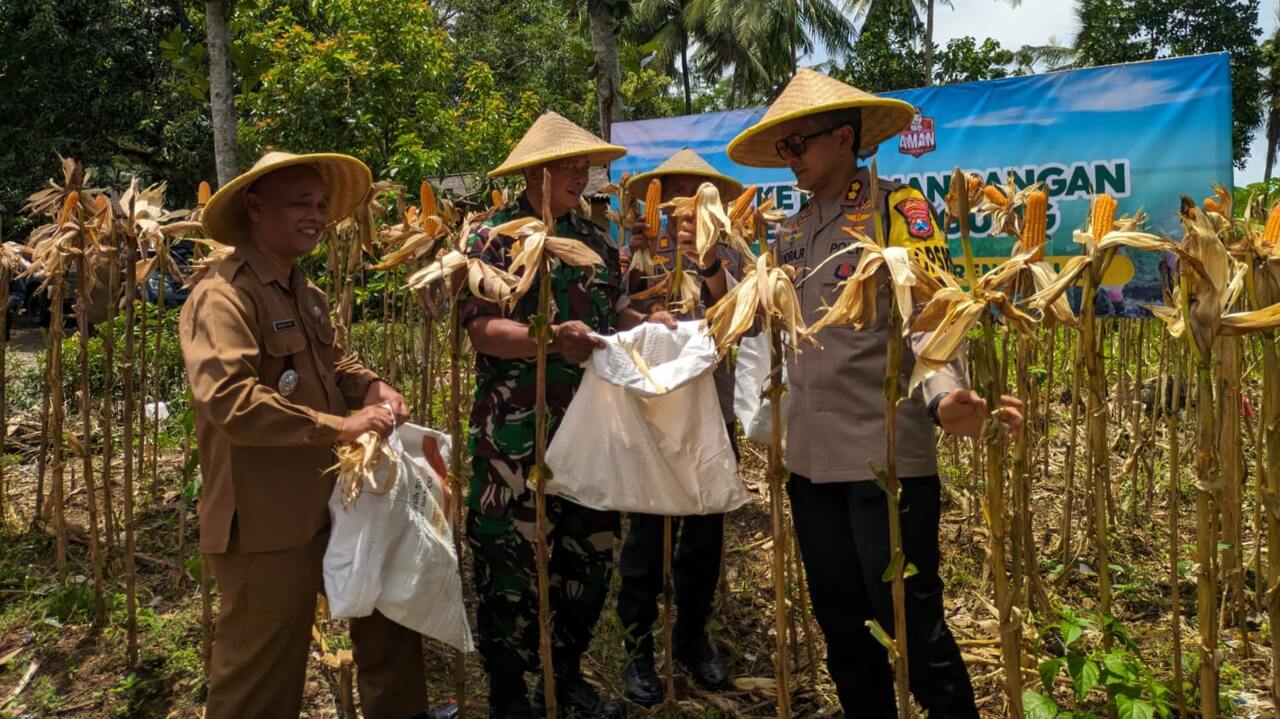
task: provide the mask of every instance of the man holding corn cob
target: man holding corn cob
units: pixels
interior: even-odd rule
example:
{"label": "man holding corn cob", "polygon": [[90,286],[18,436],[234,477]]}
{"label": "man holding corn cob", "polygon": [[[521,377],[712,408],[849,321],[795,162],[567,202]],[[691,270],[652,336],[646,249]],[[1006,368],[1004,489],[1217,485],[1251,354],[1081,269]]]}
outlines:
{"label": "man holding corn cob", "polygon": [[[372,431],[384,436],[408,416],[403,397],[337,345],[324,293],[305,277],[295,261],[313,250],[329,223],[351,214],[370,193],[370,172],[359,160],[345,155],[269,153],[247,172],[221,188],[208,202],[201,220],[211,238],[234,247],[233,255],[212,265],[182,308],[179,333],[193,398],[204,483],[199,504],[201,552],[221,591],[205,711],[207,718],[298,717],[329,528],[328,502],[333,489],[333,445]],[[371,719],[406,719],[427,715],[421,636],[376,613],[350,622],[363,715]]]}
{"label": "man holding corn cob", "polygon": [[[712,514],[673,519],[673,549],[672,572],[677,610],[673,654],[702,688],[716,690],[728,687],[728,677],[723,663],[708,639],[706,629],[719,579],[724,531],[724,514]],[[661,232],[656,220],[659,205],[678,197],[694,197],[703,182],[712,182],[727,203],[744,192],[742,184],[720,173],[690,149],[682,149],[653,170],[630,179],[626,190],[632,197],[646,192],[645,214],[631,231],[629,280],[634,302],[649,310],[666,306],[668,282],[656,282],[656,276],[674,271],[677,248],[674,232]],[[622,579],[616,611],[626,632],[629,660],[622,674],[627,698],[648,707],[663,700],[663,686],[655,670],[653,630],[663,578],[664,517],[633,513],[618,565]],[[727,361],[716,368],[713,375],[731,445],[738,454],[733,408],[734,376]],[[741,261],[733,250],[721,245],[719,259],[700,272],[707,279],[722,279],[725,271]],[[696,268],[696,253],[685,253],[684,261]],[[694,314],[700,316],[704,307],[698,307]]]}
{"label": "man holding corn cob", "polygon": [[[472,478],[465,531],[473,553],[478,598],[477,623],[479,647],[490,682],[490,718],[522,718],[543,711],[542,682],[537,683],[531,702],[524,674],[538,667],[538,604],[534,547],[536,520],[534,488],[527,483],[535,455],[536,347],[528,323],[537,312],[537,283],[552,282],[552,339],[546,365],[546,397],[553,434],[582,378],[582,364],[600,342],[592,333],[609,333],[650,321],[675,326],[668,312],[643,315],[630,306],[621,275],[619,253],[592,222],[574,213],[586,185],[589,166],[621,158],[626,149],[609,144],[551,111],[539,118],[491,177],[523,174],[527,189],[511,204],[500,209],[471,239],[470,253],[501,269],[510,266],[513,238],[492,234],[490,228],[521,217],[539,217],[544,203],[550,207],[549,230],[557,236],[580,240],[604,259],[603,265],[583,268],[557,262],[510,311],[475,296],[464,302],[461,320],[476,349],[476,397],[471,416]],[[559,497],[547,497],[552,645],[557,702],[564,712],[588,717],[613,716],[621,711],[617,702],[603,702],[582,676],[580,663],[605,600],[620,520],[618,513],[593,510]]]}
{"label": "man holding corn cob", "polygon": [[[877,326],[825,328],[815,337],[825,348],[789,356],[790,399],[786,461],[791,474],[788,489],[814,611],[828,643],[827,663],[846,715],[864,717],[896,717],[894,683],[887,653],[866,628],[871,619],[890,632],[895,623],[890,583],[881,579],[890,564],[887,500],[870,467],[885,466],[885,417],[883,388],[888,342],[901,340],[887,335],[890,289],[884,276],[877,290]],[[906,102],[871,95],[810,70],[800,70],[758,123],[730,142],[728,156],[744,166],[789,167],[811,199],[782,226],[774,251],[801,274],[800,297],[806,323],[814,323],[858,262],[855,255],[836,255],[853,241],[846,228],[890,245],[907,247],[915,262],[936,272],[951,271],[945,240],[927,200],[915,189],[875,177],[857,163],[858,150],[875,147],[907,126],[916,111]],[[935,454],[934,424],[956,435],[977,437],[988,414],[985,400],[968,389],[964,366],[957,361],[924,382],[922,395],[898,406],[896,463],[902,486],[900,512],[904,554],[916,571],[905,582],[910,690],[931,717],[978,717],[972,687],[959,650],[945,623],[939,564],[940,487]],[[928,338],[917,332],[904,341],[901,383],[905,389],[915,361],[912,351]],[[1021,425],[1018,399],[1003,396],[999,417],[1015,433]],[[693,244],[694,224],[689,217],[681,221],[680,244]],[[877,238],[876,214],[886,236]]]}

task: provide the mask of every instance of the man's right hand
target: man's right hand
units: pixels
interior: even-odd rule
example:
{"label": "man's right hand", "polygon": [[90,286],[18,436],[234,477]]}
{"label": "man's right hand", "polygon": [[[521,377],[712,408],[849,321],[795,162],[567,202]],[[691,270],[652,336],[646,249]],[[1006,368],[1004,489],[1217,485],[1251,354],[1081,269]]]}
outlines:
{"label": "man's right hand", "polygon": [[642,219],[636,219],[631,227],[629,243],[629,248],[633,254],[642,249],[647,249],[652,251],[652,239],[649,235],[649,231],[647,223]]}
{"label": "man's right hand", "polygon": [[553,327],[554,336],[549,349],[559,353],[567,360],[575,364],[579,364],[586,361],[595,349],[606,346],[603,341],[591,336],[591,329],[583,322],[574,320]]}
{"label": "man's right hand", "polygon": [[393,413],[386,406],[379,404],[364,407],[355,413],[343,418],[338,440],[349,442],[354,441],[364,433],[372,431],[384,438],[390,435],[395,425]]}

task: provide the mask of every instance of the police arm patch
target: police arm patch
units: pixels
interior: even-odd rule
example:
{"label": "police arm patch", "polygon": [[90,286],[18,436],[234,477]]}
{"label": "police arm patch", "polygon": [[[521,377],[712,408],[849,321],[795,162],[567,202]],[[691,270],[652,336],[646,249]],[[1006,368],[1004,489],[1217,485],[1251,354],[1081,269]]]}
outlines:
{"label": "police arm patch", "polygon": [[924,240],[933,238],[935,233],[935,226],[930,206],[925,199],[918,197],[909,197],[900,201],[894,205],[894,210],[902,216],[905,222],[907,233],[912,237]]}

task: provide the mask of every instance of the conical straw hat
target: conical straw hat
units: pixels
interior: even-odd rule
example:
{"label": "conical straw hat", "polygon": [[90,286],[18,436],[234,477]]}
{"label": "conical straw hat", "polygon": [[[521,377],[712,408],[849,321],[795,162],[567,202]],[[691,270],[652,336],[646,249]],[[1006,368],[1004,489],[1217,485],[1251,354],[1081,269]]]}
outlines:
{"label": "conical straw hat", "polygon": [[371,173],[367,166],[358,159],[344,154],[328,153],[297,155],[284,152],[269,152],[256,162],[252,168],[220,188],[210,199],[201,216],[201,221],[208,236],[214,240],[229,245],[243,244],[249,238],[249,220],[243,197],[248,189],[260,178],[278,170],[297,165],[309,165],[317,171],[325,183],[329,192],[330,224],[342,220],[356,210],[369,194],[372,182]]}
{"label": "conical straw hat", "polygon": [[862,120],[861,144],[863,148],[871,148],[899,133],[910,124],[917,110],[909,103],[868,93],[805,67],[798,71],[759,122],[739,134],[728,146],[728,156],[739,164],[755,167],[785,167],[789,164],[778,155],[774,144],[783,137],[777,126],[794,119],[833,110],[861,108]]}
{"label": "conical straw hat", "polygon": [[535,121],[503,163],[489,172],[488,176],[492,178],[513,174],[523,169],[570,157],[587,156],[591,164],[604,164],[624,156],[627,152],[625,148],[608,143],[553,111],[547,111]]}
{"label": "conical straw hat", "polygon": [[686,148],[677,152],[652,171],[639,174],[627,181],[627,192],[632,196],[640,196],[644,194],[651,180],[670,175],[691,175],[705,178],[717,187],[723,200],[727,202],[739,196],[743,190],[743,184],[718,172],[713,166],[692,150]]}

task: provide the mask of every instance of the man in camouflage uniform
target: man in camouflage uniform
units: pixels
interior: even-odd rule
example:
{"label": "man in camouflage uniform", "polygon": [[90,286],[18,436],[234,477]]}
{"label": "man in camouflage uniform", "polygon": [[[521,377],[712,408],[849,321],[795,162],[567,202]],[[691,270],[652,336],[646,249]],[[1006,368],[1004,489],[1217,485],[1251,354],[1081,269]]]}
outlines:
{"label": "man in camouflage uniform", "polygon": [[[534,545],[536,521],[534,490],[527,481],[535,456],[536,343],[530,338],[528,322],[537,314],[538,279],[515,308],[507,312],[495,304],[473,297],[464,304],[461,320],[477,350],[475,403],[471,415],[472,478],[466,532],[473,554],[479,605],[477,615],[479,646],[490,681],[490,717],[526,717],[542,708],[542,682],[538,683],[530,703],[524,673],[538,668],[538,607]],[[650,320],[674,326],[674,319],[665,313],[647,316],[628,308],[618,253],[598,227],[573,212],[585,187],[589,164],[611,161],[625,154],[625,149],[608,144],[550,111],[541,117],[492,176],[523,173],[527,189],[514,203],[502,209],[471,237],[470,254],[500,268],[510,267],[512,238],[493,234],[489,228],[518,217],[538,217],[545,196],[556,219],[553,234],[582,241],[605,260],[602,266],[581,268],[558,263],[550,270],[553,336],[546,364],[546,394],[550,434],[554,434],[583,376],[581,364],[600,343],[591,333],[606,334]],[[557,700],[567,715],[610,716],[620,711],[616,702],[601,702],[593,687],[582,678],[580,662],[605,601],[619,522],[618,513],[593,510],[559,497],[547,497],[547,513],[553,656]],[[544,184],[543,171],[549,171],[550,184]]]}
{"label": "man in camouflage uniform", "polygon": [[[729,685],[726,668],[706,632],[720,575],[724,532],[724,514],[712,514],[672,518],[672,571],[677,619],[674,627],[673,654],[698,685],[707,690],[723,690]],[[622,673],[627,698],[646,707],[663,701],[664,689],[655,669],[653,628],[663,579],[664,518],[658,515],[630,513],[628,531],[618,564],[622,580],[616,610],[626,633],[625,646],[630,658]],[[661,202],[695,195],[703,182],[714,183],[726,205],[740,196],[743,185],[721,173],[688,148],[681,150],[652,171],[635,176],[628,182],[628,193],[643,197],[652,179],[661,181]],[[741,259],[736,251],[721,245],[717,258],[705,268],[698,267],[696,253],[676,246],[675,225],[669,221],[666,228],[648,228],[641,219],[632,230],[631,253],[647,248],[660,274],[674,271],[676,251],[685,252],[685,266],[699,270],[708,284],[727,274],[737,274]],[[733,407],[734,379],[731,361],[727,359],[712,372],[734,457],[739,453]],[[633,267],[628,274],[634,304],[649,310],[667,306],[666,283],[659,283]],[[705,302],[694,309],[694,317],[701,317],[706,309]]]}

